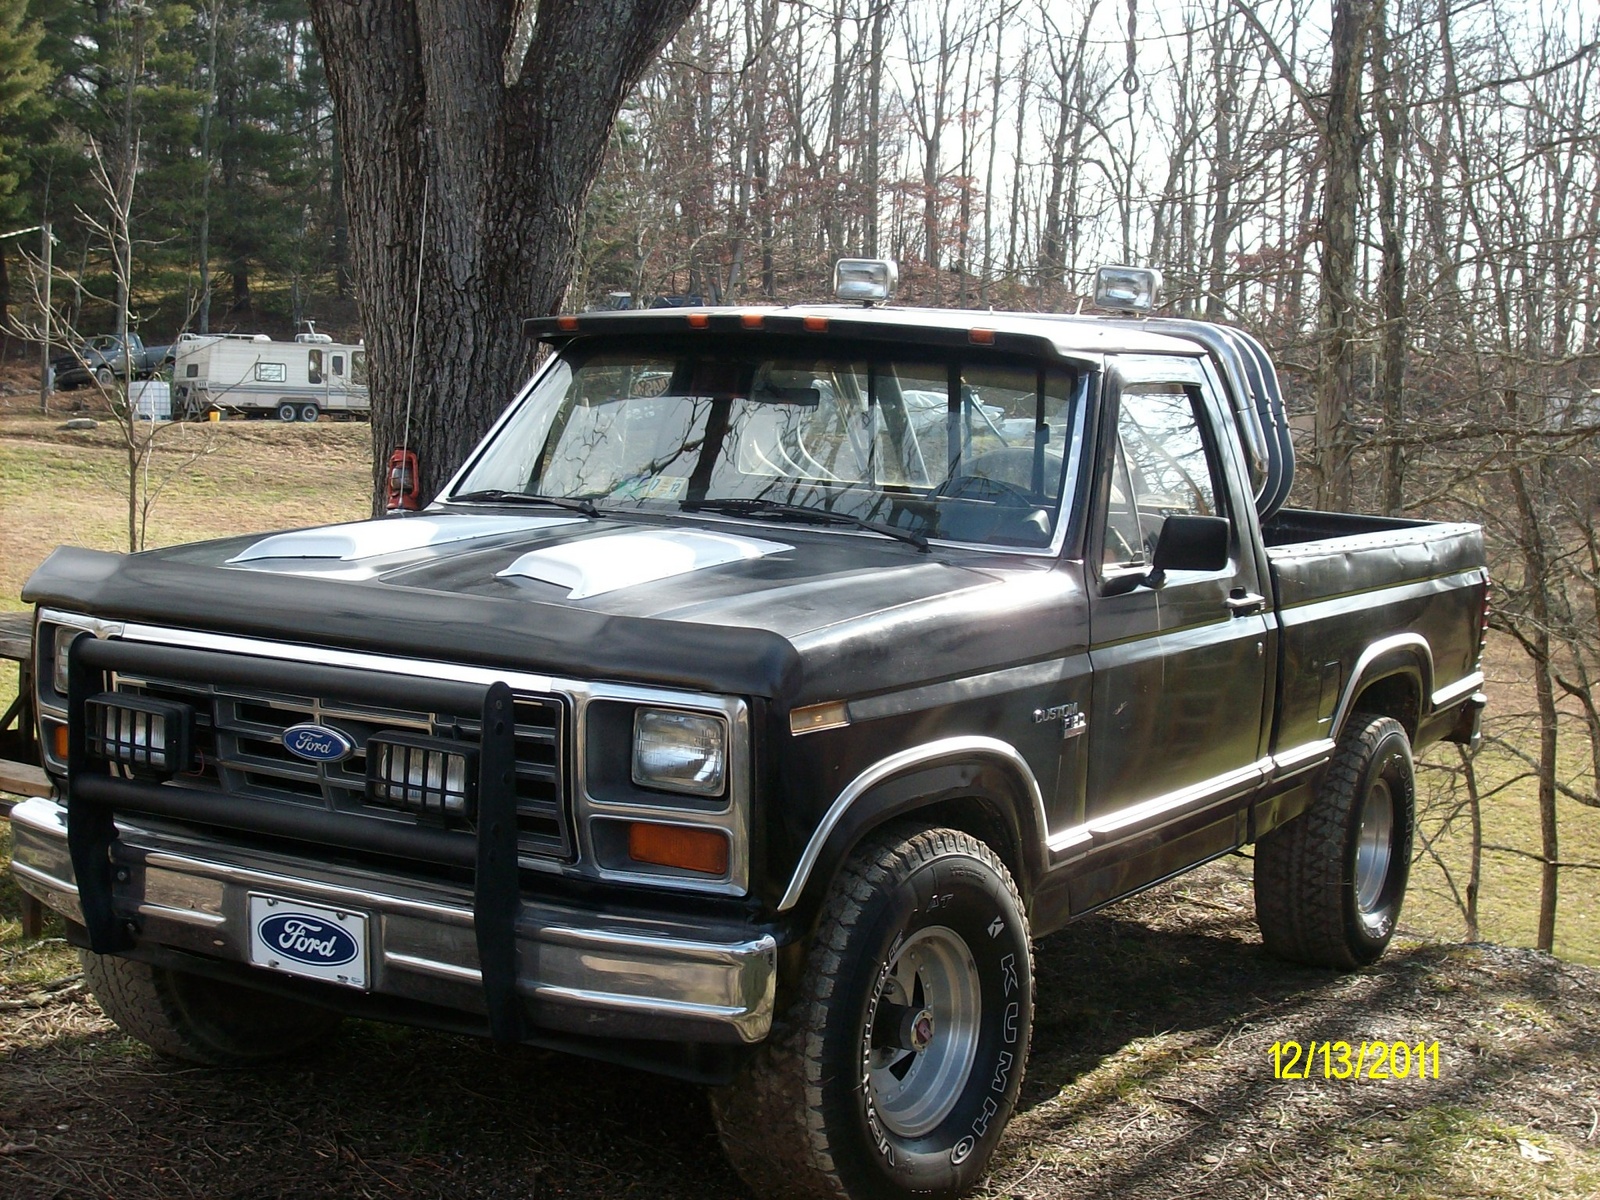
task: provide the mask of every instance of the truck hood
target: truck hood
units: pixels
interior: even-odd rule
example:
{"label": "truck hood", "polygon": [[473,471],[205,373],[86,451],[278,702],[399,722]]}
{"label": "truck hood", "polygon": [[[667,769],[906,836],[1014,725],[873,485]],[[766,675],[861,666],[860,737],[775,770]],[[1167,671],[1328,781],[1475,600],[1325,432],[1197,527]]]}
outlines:
{"label": "truck hood", "polygon": [[594,519],[563,513],[491,510],[480,513],[439,512],[183,546],[125,556],[65,548],[48,558],[24,587],[24,598],[105,617],[353,648],[373,649],[586,677],[670,683],[791,699],[834,691],[821,680],[853,665],[882,686],[929,675],[925,654],[944,653],[938,674],[1025,660],[1034,655],[1015,624],[984,619],[1015,607],[1018,575],[1036,580],[1051,574],[1048,560],[936,548],[929,554],[880,536],[776,523]]}

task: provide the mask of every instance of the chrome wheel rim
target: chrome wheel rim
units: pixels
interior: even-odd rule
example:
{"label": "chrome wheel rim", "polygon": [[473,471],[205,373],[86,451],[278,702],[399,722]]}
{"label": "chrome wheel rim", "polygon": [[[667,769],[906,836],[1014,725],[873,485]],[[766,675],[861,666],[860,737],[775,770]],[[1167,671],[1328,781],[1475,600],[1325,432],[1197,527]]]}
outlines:
{"label": "chrome wheel rim", "polygon": [[919,930],[900,945],[880,976],[878,991],[869,1010],[864,1042],[865,1077],[872,1107],[883,1126],[901,1137],[916,1138],[936,1128],[950,1113],[964,1089],[975,1059],[982,1013],[982,997],[975,960],[964,939],[952,929],[940,926]]}
{"label": "chrome wheel rim", "polygon": [[1393,847],[1394,808],[1393,797],[1388,783],[1381,778],[1374,781],[1367,794],[1362,807],[1356,852],[1355,877],[1357,907],[1364,917],[1376,915],[1390,869]]}

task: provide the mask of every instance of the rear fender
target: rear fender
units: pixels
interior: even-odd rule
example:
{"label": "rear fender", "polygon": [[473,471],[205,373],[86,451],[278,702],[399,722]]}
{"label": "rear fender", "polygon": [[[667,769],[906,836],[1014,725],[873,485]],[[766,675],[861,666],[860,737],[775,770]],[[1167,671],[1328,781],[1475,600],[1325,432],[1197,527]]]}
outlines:
{"label": "rear fender", "polygon": [[[1352,715],[1358,708],[1393,717],[1406,727],[1409,736],[1415,738],[1427,699],[1433,694],[1434,666],[1430,644],[1420,634],[1408,633],[1382,639],[1368,647],[1357,660],[1334,715],[1330,736],[1336,740],[1342,737]],[[1368,699],[1377,704],[1369,709]]]}

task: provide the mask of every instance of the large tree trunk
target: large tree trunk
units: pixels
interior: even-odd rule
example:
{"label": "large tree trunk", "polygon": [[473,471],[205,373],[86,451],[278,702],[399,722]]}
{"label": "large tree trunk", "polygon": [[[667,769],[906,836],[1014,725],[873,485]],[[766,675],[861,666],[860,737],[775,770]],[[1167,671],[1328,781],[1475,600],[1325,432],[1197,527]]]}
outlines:
{"label": "large tree trunk", "polygon": [[1349,507],[1352,489],[1351,460],[1353,441],[1351,418],[1355,389],[1358,226],[1363,138],[1360,122],[1363,71],[1373,13],[1371,0],[1334,0],[1332,29],[1332,64],[1324,138],[1325,175],[1319,327],[1321,347],[1315,430],[1316,497],[1320,507],[1339,510]]}
{"label": "large tree trunk", "polygon": [[1379,3],[1373,30],[1374,107],[1381,139],[1378,188],[1378,217],[1383,254],[1379,285],[1382,321],[1379,343],[1378,405],[1383,415],[1384,432],[1389,441],[1384,457],[1381,504],[1386,515],[1400,515],[1404,506],[1404,453],[1400,442],[1405,416],[1405,375],[1409,330],[1404,249],[1404,213],[1401,207],[1399,174],[1405,113],[1403,97],[1404,85],[1394,68],[1389,37],[1389,14],[1386,3]]}
{"label": "large tree trunk", "polygon": [[[343,157],[354,272],[370,353],[375,511],[381,508],[389,452],[403,443],[418,452],[423,495],[433,495],[485,431],[533,366],[534,348],[520,330],[524,317],[555,312],[567,295],[585,202],[622,100],[657,50],[693,9],[693,0],[311,0],[310,7],[325,59]],[[524,56],[506,50],[528,21],[534,21]],[[413,347],[413,307],[417,300],[421,241],[420,315]]]}

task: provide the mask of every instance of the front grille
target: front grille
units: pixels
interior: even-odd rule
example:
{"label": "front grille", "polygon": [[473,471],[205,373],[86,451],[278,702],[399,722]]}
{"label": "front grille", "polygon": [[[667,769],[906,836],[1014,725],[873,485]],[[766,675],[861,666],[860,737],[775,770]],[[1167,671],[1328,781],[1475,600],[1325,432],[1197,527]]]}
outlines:
{"label": "front grille", "polygon": [[[478,745],[482,715],[433,712],[358,704],[337,699],[222,685],[205,685],[120,674],[115,681],[116,690],[191,706],[195,714],[192,768],[178,777],[179,784],[263,800],[301,804],[407,824],[418,822],[413,814],[368,802],[366,742],[380,730],[416,734]],[[518,695],[515,700],[516,791],[520,857],[570,860],[573,850],[566,785],[567,706],[559,697]],[[342,762],[315,763],[288,753],[283,743],[284,731],[304,723],[327,725],[349,736],[356,751]]]}

